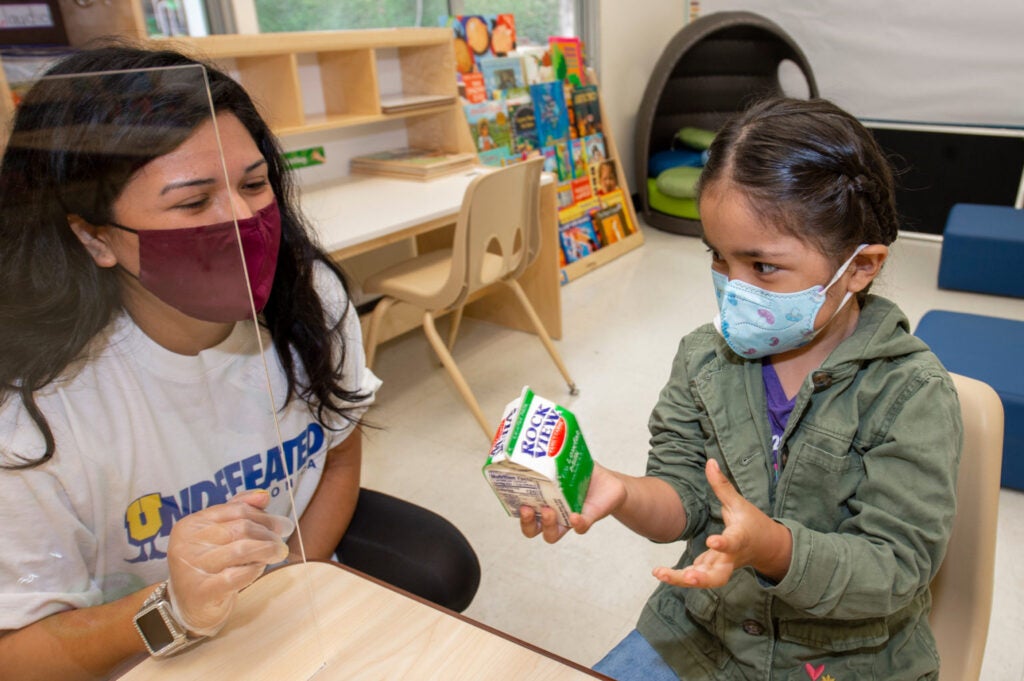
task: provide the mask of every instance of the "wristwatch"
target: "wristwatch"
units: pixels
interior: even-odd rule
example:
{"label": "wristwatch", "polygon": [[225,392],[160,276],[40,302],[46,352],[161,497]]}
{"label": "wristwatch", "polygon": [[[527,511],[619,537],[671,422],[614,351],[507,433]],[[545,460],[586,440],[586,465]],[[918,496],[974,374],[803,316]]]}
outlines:
{"label": "wristwatch", "polygon": [[160,657],[172,655],[198,642],[204,638],[190,635],[185,627],[178,620],[173,610],[167,594],[168,582],[165,581],[159,585],[145,601],[139,611],[134,617],[134,624],[151,656]]}

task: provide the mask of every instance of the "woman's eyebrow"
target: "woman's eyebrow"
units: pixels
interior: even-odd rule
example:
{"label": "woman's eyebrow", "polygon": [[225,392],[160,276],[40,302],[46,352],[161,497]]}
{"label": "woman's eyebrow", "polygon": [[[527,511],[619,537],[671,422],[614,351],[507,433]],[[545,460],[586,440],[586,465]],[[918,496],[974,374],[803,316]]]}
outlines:
{"label": "woman's eyebrow", "polygon": [[[163,187],[160,193],[161,196],[176,189],[210,185],[216,181],[211,178],[198,178],[177,182],[173,182]],[[251,172],[262,165],[266,165],[266,160],[261,158],[248,166],[244,170],[245,174]]]}
{"label": "woman's eyebrow", "polygon": [[214,184],[215,180],[211,178],[198,178],[177,182],[173,182],[163,187],[160,193],[161,196],[176,189],[198,186],[204,186]]}

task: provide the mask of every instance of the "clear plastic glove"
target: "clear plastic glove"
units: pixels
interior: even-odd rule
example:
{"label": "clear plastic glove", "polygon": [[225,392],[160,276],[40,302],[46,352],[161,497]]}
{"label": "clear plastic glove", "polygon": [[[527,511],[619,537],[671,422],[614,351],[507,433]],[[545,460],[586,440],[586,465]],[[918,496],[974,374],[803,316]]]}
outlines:
{"label": "clear plastic glove", "polygon": [[289,553],[284,540],[294,528],[293,520],[285,517],[268,514],[263,510],[271,498],[266,490],[254,490],[241,493],[227,502],[189,515],[177,522],[171,532],[168,550],[169,581],[168,592],[172,608],[184,626],[194,635],[209,636],[217,633],[227,621],[238,592],[259,577],[267,565],[282,561]]}

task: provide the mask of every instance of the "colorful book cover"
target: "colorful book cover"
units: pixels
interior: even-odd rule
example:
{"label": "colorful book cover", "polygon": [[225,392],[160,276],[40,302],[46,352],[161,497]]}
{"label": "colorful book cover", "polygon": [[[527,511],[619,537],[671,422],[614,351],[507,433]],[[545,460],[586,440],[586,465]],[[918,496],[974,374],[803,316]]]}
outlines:
{"label": "colorful book cover", "polygon": [[539,141],[542,146],[550,146],[557,140],[567,140],[570,136],[568,115],[563,87],[560,82],[537,83],[530,86],[530,95],[534,104]]}
{"label": "colorful book cover", "polygon": [[469,103],[476,104],[487,100],[487,91],[483,74],[476,72],[462,74],[462,97]]}
{"label": "colorful book cover", "polygon": [[514,90],[518,88],[524,88],[526,84],[523,72],[521,59],[517,57],[481,57],[478,61],[480,71],[484,79],[488,98],[497,99],[502,97],[501,93],[508,90]]}
{"label": "colorful book cover", "polygon": [[585,214],[559,227],[559,236],[565,260],[567,264],[584,258],[597,250],[600,246],[597,235],[594,230],[592,220],[589,214]]}
{"label": "colorful book cover", "polygon": [[599,163],[591,165],[591,169],[595,188],[598,194],[604,194],[615,191],[620,187],[614,161],[610,160],[606,160]]}
{"label": "colorful book cover", "polygon": [[593,215],[594,227],[602,245],[611,245],[628,235],[626,213],[623,205],[613,205],[595,211]]}
{"label": "colorful book cover", "polygon": [[557,175],[558,181],[563,182],[573,179],[572,177],[571,160],[569,150],[568,140],[564,139],[555,140],[553,144],[542,147],[543,154],[546,160],[544,169]]}
{"label": "colorful book cover", "polygon": [[478,60],[484,56],[505,56],[516,49],[516,35],[514,14],[497,14],[495,15],[475,15],[441,16],[438,24],[443,27],[450,27],[454,34],[454,46],[456,70],[459,75],[479,71]]}
{"label": "colorful book cover", "polygon": [[586,150],[583,139],[578,138],[574,138],[570,140],[570,152],[572,164],[572,170],[573,178],[587,178],[589,183],[588,160]]}
{"label": "colorful book cover", "polygon": [[476,150],[480,153],[501,149],[508,151],[510,147],[510,129],[505,101],[485,101],[480,103],[464,105],[464,110]]}
{"label": "colorful book cover", "polygon": [[598,89],[596,85],[586,85],[574,88],[571,95],[572,106],[577,134],[581,138],[603,133]]}
{"label": "colorful book cover", "polygon": [[571,180],[572,195],[572,199],[574,203],[582,202],[595,197],[589,177],[582,177]]}
{"label": "colorful book cover", "polygon": [[485,165],[495,167],[504,167],[511,164],[516,160],[511,154],[507,147],[503,147],[479,152],[477,156],[480,162]]}
{"label": "colorful book cover", "polygon": [[575,204],[573,186],[573,181],[567,181],[556,184],[556,199],[558,211],[569,207]]}
{"label": "colorful book cover", "polygon": [[584,137],[583,140],[586,151],[587,159],[588,164],[593,165],[608,159],[605,143],[602,133],[596,133],[595,134]]}
{"label": "colorful book cover", "polygon": [[584,67],[584,60],[582,43],[579,37],[561,37],[551,36],[548,40],[551,53],[551,60],[555,78],[560,81],[569,82],[574,88],[587,84]]}
{"label": "colorful book cover", "polygon": [[622,219],[623,233],[626,237],[636,232],[637,228],[631,217],[630,207],[626,202],[626,197],[624,191],[620,188],[599,196],[598,197],[603,208],[610,208],[619,207],[622,211]]}
{"label": "colorful book cover", "polygon": [[507,107],[511,130],[511,148],[514,153],[527,156],[530,152],[540,148],[535,112],[531,98],[527,95],[507,100]]}

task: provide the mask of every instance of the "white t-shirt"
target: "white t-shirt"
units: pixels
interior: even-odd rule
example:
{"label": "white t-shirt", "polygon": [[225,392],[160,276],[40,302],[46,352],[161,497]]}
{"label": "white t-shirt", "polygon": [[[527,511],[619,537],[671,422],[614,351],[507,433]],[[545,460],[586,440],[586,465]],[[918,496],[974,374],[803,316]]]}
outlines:
{"label": "white t-shirt", "polygon": [[[275,426],[268,389],[268,379],[252,322],[238,322],[226,341],[195,356],[173,354],[150,339],[123,313],[91,342],[88,358],[69,367],[64,376],[36,394],[36,402],[52,428],[57,448],[50,461],[24,471],[0,470],[0,630],[17,629],[56,612],[106,603],[167,577],[165,553],[173,522],[186,514],[223,502],[243,489],[264,488],[271,490],[270,513],[291,515],[290,473],[298,516],[305,509],[319,481],[325,453],[348,436],[352,427],[339,417],[331,424],[321,424],[305,402],[295,397],[277,414],[281,434]],[[317,288],[333,322],[347,308],[344,326],[344,388],[368,395],[351,413],[356,417],[370,405],[381,382],[366,368],[358,319],[339,282],[324,266],[317,271]],[[43,438],[16,395],[9,395],[0,411],[0,448],[34,460],[44,452]],[[261,329],[265,357],[275,401],[280,407],[286,394],[286,379],[268,333]]]}

